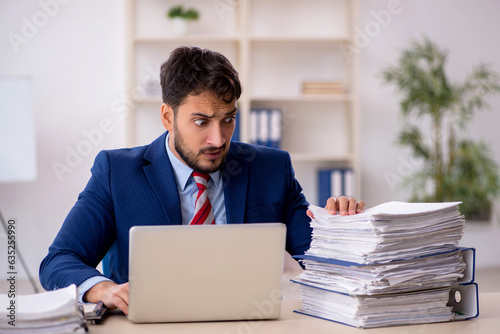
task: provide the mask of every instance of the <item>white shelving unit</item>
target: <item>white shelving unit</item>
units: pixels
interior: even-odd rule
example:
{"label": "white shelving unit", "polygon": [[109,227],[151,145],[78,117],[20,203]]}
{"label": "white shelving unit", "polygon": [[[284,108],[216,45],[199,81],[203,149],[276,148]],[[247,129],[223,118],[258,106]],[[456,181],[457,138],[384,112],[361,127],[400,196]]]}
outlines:
{"label": "white shelving unit", "polygon": [[[193,45],[218,51],[225,55],[238,70],[244,90],[239,102],[241,140],[248,141],[251,133],[249,116],[251,108],[280,108],[283,112],[282,148],[290,152],[298,179],[311,203],[323,205],[317,202],[317,169],[325,167],[351,167],[355,170],[357,194],[359,198],[358,128],[359,122],[357,82],[357,60],[355,54],[348,60],[340,48],[352,40],[352,29],[356,26],[357,0],[216,0],[212,1],[194,0],[128,0],[128,81],[130,107],[128,117],[128,145],[146,145],[163,131],[160,120],[159,67],[173,49],[180,45]],[[200,20],[192,23],[190,35],[174,36],[171,23],[165,16],[168,9],[179,4],[200,10]],[[302,95],[300,86],[304,80],[338,80],[344,84],[345,95]]]}

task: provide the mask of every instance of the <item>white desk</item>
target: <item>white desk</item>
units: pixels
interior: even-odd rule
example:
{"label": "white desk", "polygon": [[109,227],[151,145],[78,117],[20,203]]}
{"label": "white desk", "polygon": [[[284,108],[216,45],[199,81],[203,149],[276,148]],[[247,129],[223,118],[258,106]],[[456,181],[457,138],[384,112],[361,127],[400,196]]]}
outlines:
{"label": "white desk", "polygon": [[129,322],[124,315],[115,313],[107,317],[102,324],[89,326],[89,333],[94,334],[102,333],[111,334],[141,333],[139,334],[161,333],[246,334],[276,334],[280,333],[293,334],[333,334],[351,333],[388,334],[428,334],[432,333],[447,334],[495,333],[500,331],[500,293],[479,293],[480,313],[478,318],[464,321],[406,326],[388,327],[372,329],[359,329],[340,324],[295,313],[292,311],[300,307],[300,300],[284,300],[280,319],[263,321],[180,323],[146,324],[136,324]]}

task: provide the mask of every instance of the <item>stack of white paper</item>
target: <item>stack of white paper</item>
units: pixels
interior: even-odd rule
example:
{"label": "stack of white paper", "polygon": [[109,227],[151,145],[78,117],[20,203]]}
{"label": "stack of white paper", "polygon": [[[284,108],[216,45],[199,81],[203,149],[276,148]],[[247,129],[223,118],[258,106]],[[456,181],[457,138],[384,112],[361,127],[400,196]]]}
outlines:
{"label": "stack of white paper", "polygon": [[[0,333],[50,333],[54,334],[63,333],[86,333],[85,319],[83,313],[78,304],[77,293],[77,289],[74,284],[62,289],[30,295],[16,295],[15,297],[4,294],[0,294],[0,329]],[[15,305],[9,310],[6,305]]]}
{"label": "stack of white paper", "polygon": [[310,209],[316,218],[312,220],[313,238],[310,248],[304,256],[297,256],[305,266],[305,270],[293,281],[301,284],[302,308],[296,312],[364,328],[454,320],[454,312],[449,304],[452,287],[463,277],[466,266],[464,259],[465,250],[456,248],[462,235],[465,220],[458,210],[460,202],[444,203],[415,203],[389,202],[367,210],[360,214],[350,216],[330,215],[325,209],[311,205]]}
{"label": "stack of white paper", "polygon": [[450,307],[446,306],[449,299],[449,289],[444,288],[440,289],[426,290],[403,294],[364,296],[355,297],[334,292],[326,293],[322,290],[302,285],[303,297],[303,309],[297,312],[358,327],[364,328],[426,323],[449,321],[453,319]]}
{"label": "stack of white paper", "polygon": [[466,266],[460,249],[450,252],[407,260],[403,260],[386,263],[366,265],[355,265],[334,260],[307,256],[299,257],[307,269],[298,277],[294,281],[321,288],[349,294],[366,295],[401,292],[447,286],[454,284],[462,277]]}
{"label": "stack of white paper", "polygon": [[311,223],[313,230],[313,238],[310,248],[305,254],[363,264],[386,262],[402,259],[408,259],[426,255],[455,250],[462,235],[465,220],[458,210],[460,202],[440,203],[417,203],[389,202],[369,209],[360,214],[349,216],[330,215],[325,209],[311,205],[310,209],[315,217]]}

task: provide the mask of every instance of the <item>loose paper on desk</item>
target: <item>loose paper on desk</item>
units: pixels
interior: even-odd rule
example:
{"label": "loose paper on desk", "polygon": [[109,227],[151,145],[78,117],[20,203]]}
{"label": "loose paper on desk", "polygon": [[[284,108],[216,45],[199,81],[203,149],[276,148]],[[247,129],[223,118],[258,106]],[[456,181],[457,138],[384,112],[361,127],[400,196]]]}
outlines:
{"label": "loose paper on desk", "polygon": [[36,294],[26,295],[17,295],[15,298],[15,327],[8,323],[10,310],[3,306],[11,304],[11,299],[8,295],[0,294],[0,327],[0,333],[49,333],[53,334],[64,333],[86,333],[86,328],[85,321],[82,310],[78,307],[77,293],[77,289],[74,284],[65,288]]}

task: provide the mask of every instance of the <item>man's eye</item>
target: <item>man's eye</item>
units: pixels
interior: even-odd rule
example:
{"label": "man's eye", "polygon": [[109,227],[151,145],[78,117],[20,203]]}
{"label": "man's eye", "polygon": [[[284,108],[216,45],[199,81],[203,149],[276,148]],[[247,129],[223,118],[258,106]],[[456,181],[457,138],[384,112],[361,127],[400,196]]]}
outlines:
{"label": "man's eye", "polygon": [[195,124],[199,126],[201,126],[205,124],[206,122],[206,121],[202,119],[198,119],[194,121]]}
{"label": "man's eye", "polygon": [[233,117],[230,117],[224,120],[224,122],[228,123],[229,124],[235,121],[235,116],[231,116]]}

